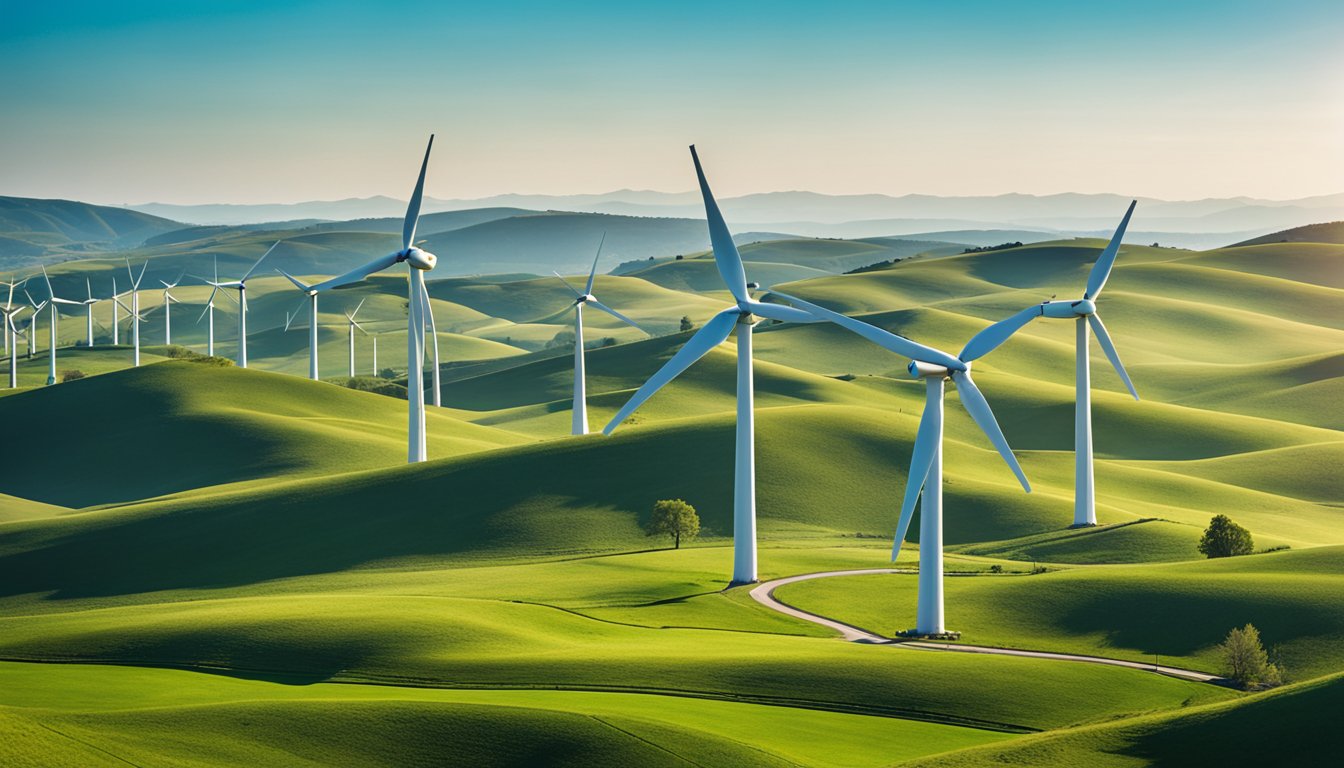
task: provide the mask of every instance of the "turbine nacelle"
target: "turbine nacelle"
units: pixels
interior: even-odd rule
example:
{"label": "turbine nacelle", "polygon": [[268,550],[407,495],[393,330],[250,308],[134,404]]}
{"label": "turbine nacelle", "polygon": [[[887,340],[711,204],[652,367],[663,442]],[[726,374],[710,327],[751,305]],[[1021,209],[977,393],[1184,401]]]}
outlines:
{"label": "turbine nacelle", "polygon": [[1070,318],[1083,317],[1095,314],[1096,308],[1094,301],[1088,299],[1074,300],[1048,301],[1041,304],[1041,316],[1051,318]]}
{"label": "turbine nacelle", "polygon": [[431,270],[437,265],[437,256],[429,252],[416,247],[411,247],[402,251],[397,254],[397,261],[406,261],[410,267],[422,270]]}
{"label": "turbine nacelle", "polygon": [[[948,367],[931,363],[923,362],[917,360],[913,360],[908,364],[907,369],[911,376],[916,379],[927,378],[948,378],[952,373]],[[969,369],[969,364],[966,364],[966,368]]]}

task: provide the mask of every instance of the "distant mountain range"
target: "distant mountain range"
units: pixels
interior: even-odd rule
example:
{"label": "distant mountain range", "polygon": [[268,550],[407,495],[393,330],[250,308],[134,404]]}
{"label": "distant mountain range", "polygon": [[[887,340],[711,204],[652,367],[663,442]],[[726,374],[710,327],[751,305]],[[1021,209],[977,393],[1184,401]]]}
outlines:
{"label": "distant mountain range", "polygon": [[[1028,229],[1073,234],[1095,234],[1111,230],[1130,199],[1121,195],[1068,193],[1042,196],[1020,194],[956,197],[921,195],[833,195],[798,191],[751,194],[719,201],[735,230],[759,229],[822,237],[863,237],[910,234],[933,230]],[[1242,197],[1181,201],[1141,198],[1135,221],[1136,230],[1155,233],[1227,234],[1247,238],[1276,230],[1344,217],[1344,193],[1282,201]],[[439,211],[496,208],[602,213],[647,217],[700,219],[704,216],[698,193],[622,190],[603,194],[553,196],[509,194],[477,199],[426,199],[425,211]],[[130,206],[133,210],[196,224],[237,224],[300,219],[333,219],[399,217],[404,212],[405,202],[382,197],[265,205],[178,205],[154,203]]]}

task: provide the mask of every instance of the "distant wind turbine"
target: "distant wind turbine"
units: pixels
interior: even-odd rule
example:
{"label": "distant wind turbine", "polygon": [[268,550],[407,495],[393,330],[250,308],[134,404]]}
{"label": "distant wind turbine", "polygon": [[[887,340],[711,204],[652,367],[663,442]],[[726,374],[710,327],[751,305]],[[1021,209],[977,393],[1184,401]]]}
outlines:
{"label": "distant wind turbine", "polygon": [[973,337],[957,357],[806,301],[775,292],[779,296],[814,314],[819,319],[835,323],[891,351],[911,359],[907,370],[913,378],[925,380],[926,402],[913,448],[905,493],[892,552],[893,562],[905,538],[917,501],[923,496],[919,548],[919,574],[916,634],[937,635],[945,632],[943,602],[942,450],[944,406],[944,380],[950,378],[956,384],[962,404],[1008,465],[1028,494],[1031,489],[987,402],[970,376],[971,363],[991,351],[1006,338],[999,324],[993,325]]}
{"label": "distant wind turbine", "polygon": [[119,308],[120,302],[116,300],[119,295],[116,286],[115,275],[112,276],[112,290],[111,294],[112,304],[112,342],[113,346],[119,346]]}
{"label": "distant wind turbine", "polygon": [[239,280],[226,282],[212,281],[204,281],[216,288],[234,289],[238,291],[237,303],[239,308],[238,341],[238,353],[236,362],[239,367],[247,368],[247,334],[246,317],[247,313],[246,282],[255,272],[280,242],[276,241]]}
{"label": "distant wind turbine", "polygon": [[732,580],[735,585],[757,581],[752,329],[757,317],[782,321],[816,322],[816,318],[802,310],[777,304],[758,302],[751,298],[742,260],[703,173],[695,148],[690,147],[703,200],[716,266],[735,303],[712,318],[657,372],[640,388],[604,428],[604,433],[609,435],[647,399],[736,331],[737,347],[737,405],[734,492],[734,560]]}
{"label": "distant wind turbine", "polygon": [[201,314],[198,318],[197,323],[208,316],[207,331],[207,355],[214,357],[214,302],[216,295],[220,289],[218,273],[217,256],[214,261],[214,281],[196,277],[212,287],[212,291]]}
{"label": "distant wind turbine", "polygon": [[57,297],[54,293],[50,279],[43,264],[42,272],[48,293],[50,314],[49,321],[49,369],[47,385],[52,385],[56,383],[56,364],[58,336],[58,312],[57,305],[62,304],[77,306],[82,306],[84,302]]}
{"label": "distant wind turbine", "polygon": [[32,311],[25,328],[26,357],[31,360],[34,356],[36,347],[36,330],[37,322],[41,312],[48,304],[47,299],[40,302],[35,301],[25,288],[24,294]]}
{"label": "distant wind turbine", "polygon": [[1074,527],[1096,526],[1093,447],[1092,436],[1089,330],[1095,331],[1100,346],[1131,395],[1138,401],[1139,396],[1098,313],[1096,302],[1110,274],[1137,201],[1132,201],[1107,246],[1099,256],[1090,273],[1081,299],[1049,301],[1030,307],[999,323],[999,333],[1004,339],[1037,317],[1076,320],[1075,492]]}
{"label": "distant wind turbine", "polygon": [[171,303],[181,303],[176,297],[171,294],[171,290],[176,287],[180,282],[183,276],[179,275],[179,277],[171,283],[162,280],[158,281],[164,286],[163,293],[163,306],[165,315],[164,326],[164,331],[165,345],[171,345]]}
{"label": "distant wind turbine", "polygon": [[149,262],[144,263],[138,276],[133,273],[128,258],[126,264],[132,287],[130,291],[131,304],[129,308],[122,305],[132,315],[132,336],[134,365],[138,367],[140,363],[140,337],[139,328],[142,317],[139,310],[138,289]]}
{"label": "distant wind turbine", "polygon": [[[26,278],[15,282],[11,274],[11,281],[6,283],[0,283],[0,286],[8,287],[8,292],[6,301],[3,311],[6,317],[9,317],[15,310],[13,299],[15,289],[27,282]],[[11,340],[8,330],[5,335],[4,346],[4,354],[9,355],[11,348]]]}
{"label": "distant wind turbine", "polygon": [[423,194],[424,183],[433,140],[431,134],[417,182],[409,203],[404,223],[401,249],[348,272],[313,286],[313,290],[324,290],[362,281],[372,274],[406,261],[409,269],[408,312],[408,462],[418,462],[426,460],[424,384],[423,369],[424,365],[425,319],[427,296],[424,286],[424,272],[433,269],[437,262],[436,256],[413,245]]}
{"label": "distant wind turbine", "polygon": [[557,271],[555,275],[576,296],[572,306],[575,317],[575,334],[572,430],[572,435],[584,435],[588,433],[588,426],[586,406],[586,385],[583,314],[585,304],[593,306],[642,331],[641,327],[629,318],[600,302],[592,293],[595,279],[595,272],[605,238],[603,232],[584,291],[580,292],[571,285]]}
{"label": "distant wind turbine", "polygon": [[[365,301],[365,298],[361,300],[354,310],[345,312],[348,323],[348,340],[349,346],[348,375],[352,378],[356,376],[355,359],[355,333],[356,329],[368,336],[369,334],[355,319],[355,317]],[[376,373],[376,356],[375,358],[375,375]],[[376,336],[374,342],[376,350]]]}
{"label": "distant wind turbine", "polygon": [[18,353],[17,330],[14,320],[18,313],[24,310],[25,306],[20,305],[16,307],[6,307],[3,311],[5,326],[5,333],[7,356],[9,360],[9,389],[17,388],[17,365]]}
{"label": "distant wind turbine", "polygon": [[90,279],[86,278],[86,287],[87,299],[81,302],[86,307],[86,347],[92,348],[94,341],[94,331],[93,308],[102,299],[96,299],[93,295]]}
{"label": "distant wind turbine", "polygon": [[[308,306],[310,355],[309,368],[309,378],[313,380],[319,380],[318,349],[318,318],[317,303],[319,288],[303,283],[282,269],[276,270],[285,277],[299,290],[305,294],[303,301]],[[292,315],[288,314],[285,329],[287,331],[293,319],[298,316],[298,311],[302,308],[302,304],[295,309]]]}

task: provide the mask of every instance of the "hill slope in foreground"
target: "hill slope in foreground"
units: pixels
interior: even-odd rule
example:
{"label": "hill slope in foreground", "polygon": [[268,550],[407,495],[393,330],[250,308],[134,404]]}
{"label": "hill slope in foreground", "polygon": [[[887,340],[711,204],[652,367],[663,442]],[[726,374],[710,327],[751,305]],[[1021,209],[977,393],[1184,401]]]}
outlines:
{"label": "hill slope in foreground", "polygon": [[[566,360],[527,360],[445,386],[446,409],[431,409],[431,462],[403,466],[405,402],[264,372],[168,362],[0,397],[0,419],[28,442],[7,456],[0,508],[0,659],[0,753],[8,763],[247,763],[468,761],[622,764],[883,765],[918,759],[1039,764],[1190,764],[1189,739],[1206,736],[1235,746],[1250,728],[1328,756],[1339,737],[1327,726],[1296,734],[1337,699],[1344,621],[1339,590],[1341,425],[1331,420],[1340,385],[1339,246],[1283,243],[1202,252],[1127,247],[1100,304],[1144,401],[1130,400],[1098,354],[1093,365],[1100,529],[1072,532],[1073,328],[1038,320],[975,369],[1034,486],[1025,496],[948,390],[945,536],[948,543],[948,625],[966,630],[964,641],[1167,662],[1217,671],[1216,645],[1229,628],[1253,621],[1280,647],[1295,686],[1261,695],[1101,665],[846,644],[816,626],[765,610],[729,584],[735,349],[717,349],[642,408],[614,437],[569,437]],[[885,566],[923,393],[900,375],[904,362],[829,326],[762,326],[756,336],[761,577]],[[1101,244],[1072,241],[903,262],[887,270],[801,281],[786,289],[952,351],[989,322],[1052,294],[1075,294]],[[893,576],[816,580],[780,596],[883,632],[906,625],[914,614],[916,546],[906,546]],[[685,338],[670,335],[598,349],[589,356],[590,422],[600,426]],[[1250,526],[1259,548],[1292,547],[1222,562],[1200,562],[1192,544],[1215,511]],[[706,535],[678,551],[642,532],[653,500],[688,498],[700,510]],[[508,305],[510,293],[465,283],[440,288]],[[79,434],[46,430],[48,424],[84,424]],[[686,295],[698,314],[716,297]],[[657,289],[670,310],[676,293]]]}

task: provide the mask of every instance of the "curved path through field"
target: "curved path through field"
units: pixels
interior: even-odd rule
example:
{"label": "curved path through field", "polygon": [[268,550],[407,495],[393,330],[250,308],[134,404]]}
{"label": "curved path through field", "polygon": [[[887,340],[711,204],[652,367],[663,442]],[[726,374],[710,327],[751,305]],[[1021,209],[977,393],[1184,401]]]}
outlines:
{"label": "curved path through field", "polygon": [[852,625],[793,607],[774,597],[774,591],[780,586],[805,580],[854,575],[890,574],[901,572],[894,569],[861,569],[804,574],[763,582],[749,591],[752,598],[772,610],[830,628],[840,633],[845,640],[858,643],[881,644],[923,650],[1003,655],[1100,664],[1136,669],[1199,682],[1220,683],[1224,679],[1218,676],[1194,670],[1110,658],[1073,654],[934,642],[895,640]]}

